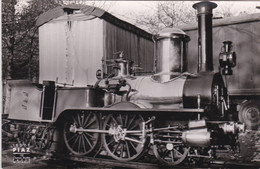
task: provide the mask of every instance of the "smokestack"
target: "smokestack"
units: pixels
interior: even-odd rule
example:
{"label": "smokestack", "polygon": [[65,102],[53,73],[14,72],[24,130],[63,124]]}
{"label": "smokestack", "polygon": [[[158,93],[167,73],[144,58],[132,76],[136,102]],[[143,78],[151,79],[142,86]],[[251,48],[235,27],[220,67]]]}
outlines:
{"label": "smokestack", "polygon": [[204,1],[205,2],[200,2],[193,5],[193,9],[197,9],[198,25],[198,72],[202,72],[213,71],[213,58],[212,39],[212,10],[217,7],[217,4],[216,4],[212,2]]}

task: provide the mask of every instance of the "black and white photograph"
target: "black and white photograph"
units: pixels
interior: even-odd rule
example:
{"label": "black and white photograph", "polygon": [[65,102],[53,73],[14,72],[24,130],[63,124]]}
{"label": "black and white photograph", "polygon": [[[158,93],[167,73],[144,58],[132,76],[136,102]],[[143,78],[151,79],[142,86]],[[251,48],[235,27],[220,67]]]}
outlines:
{"label": "black and white photograph", "polygon": [[260,169],[260,1],[145,1],[47,0],[1,0],[1,7],[1,85],[2,101],[0,105],[2,111],[1,130],[1,168],[8,169],[152,169]]}

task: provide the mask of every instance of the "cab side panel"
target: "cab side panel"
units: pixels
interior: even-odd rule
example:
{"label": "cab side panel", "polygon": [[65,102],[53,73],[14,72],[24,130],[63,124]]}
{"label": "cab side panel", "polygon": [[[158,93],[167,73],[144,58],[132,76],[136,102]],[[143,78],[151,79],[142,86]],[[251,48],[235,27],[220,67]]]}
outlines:
{"label": "cab side panel", "polygon": [[7,109],[7,113],[9,114],[8,118],[11,119],[23,120],[34,121],[38,121],[40,120],[42,91],[42,88],[39,88],[31,84],[31,82],[27,80],[12,80],[7,82],[10,87],[11,91],[10,97],[9,108]]}

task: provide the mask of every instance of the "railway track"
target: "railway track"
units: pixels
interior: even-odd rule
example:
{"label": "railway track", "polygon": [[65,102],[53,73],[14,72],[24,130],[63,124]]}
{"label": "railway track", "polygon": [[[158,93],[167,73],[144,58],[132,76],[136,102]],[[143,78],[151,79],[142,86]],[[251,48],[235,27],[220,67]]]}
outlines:
{"label": "railway track", "polygon": [[260,169],[260,164],[258,163],[245,163],[234,161],[213,160],[205,162],[205,163],[199,165],[197,164],[188,164],[181,166],[168,167],[154,163],[142,162],[123,162],[117,161],[110,159],[86,157],[71,156],[69,157],[64,157],[64,159],[69,160],[74,162],[78,162],[84,165],[92,164],[114,168],[141,169],[166,169],[164,168],[171,169],[180,169],[201,168],[209,168],[207,169],[214,168],[240,168],[245,169],[256,168]]}
{"label": "railway track", "polygon": [[[83,157],[70,155],[71,156],[54,155],[50,153],[37,152],[31,151],[32,157],[39,157],[35,160],[34,158],[31,159],[31,163],[27,165],[28,167],[37,165],[37,168],[53,168],[53,169],[57,167],[62,168],[72,168],[76,169],[80,168],[89,169],[174,169],[187,169],[194,168],[198,169],[198,168],[202,169],[207,168],[207,169],[224,168],[230,169],[230,168],[234,169],[238,168],[245,169],[260,169],[260,162],[248,162],[250,161],[245,162],[236,160],[232,161],[228,159],[218,160],[212,160],[210,159],[206,161],[202,161],[198,164],[199,163],[188,163],[188,162],[183,165],[179,166],[169,167],[161,165],[155,161],[151,159],[152,163],[150,163],[146,158],[145,162],[122,162],[111,159],[101,156],[97,158],[82,156]],[[13,163],[11,168],[19,167],[20,164]]]}
{"label": "railway track", "polygon": [[145,163],[139,162],[122,162],[109,159],[94,158],[90,157],[83,157],[72,156],[65,158],[68,160],[74,161],[81,162],[88,164],[102,164],[102,165],[115,168],[119,167],[123,168],[127,168],[140,169],[140,168],[145,169],[157,169],[160,167],[156,164]]}

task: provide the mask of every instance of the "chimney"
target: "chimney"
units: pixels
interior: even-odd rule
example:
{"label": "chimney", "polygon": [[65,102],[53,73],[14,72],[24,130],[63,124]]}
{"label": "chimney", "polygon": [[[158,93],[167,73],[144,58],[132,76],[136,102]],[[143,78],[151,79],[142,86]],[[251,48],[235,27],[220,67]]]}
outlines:
{"label": "chimney", "polygon": [[198,72],[202,72],[213,71],[213,58],[212,39],[212,10],[217,7],[217,4],[212,2],[204,1],[205,2],[200,2],[193,5],[193,9],[197,9],[198,25]]}

